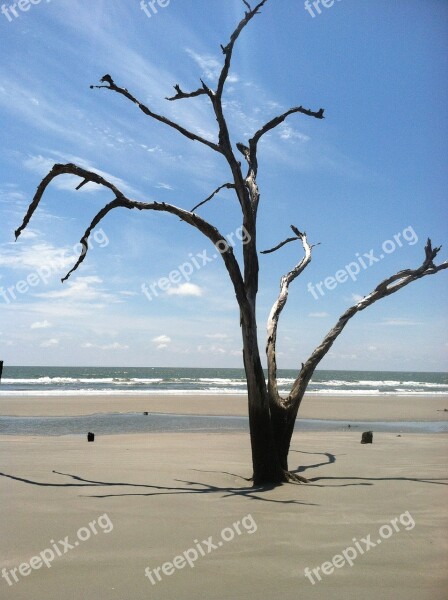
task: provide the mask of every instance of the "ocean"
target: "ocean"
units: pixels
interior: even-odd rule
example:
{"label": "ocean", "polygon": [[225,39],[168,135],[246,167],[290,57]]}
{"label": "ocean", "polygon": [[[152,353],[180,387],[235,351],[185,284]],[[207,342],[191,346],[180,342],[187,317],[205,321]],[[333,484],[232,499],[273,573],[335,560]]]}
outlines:
{"label": "ocean", "polygon": [[[206,368],[112,367],[27,367],[5,366],[0,386],[0,396],[25,395],[29,396],[98,395],[124,394],[128,395],[167,394],[243,394],[247,392],[243,369]],[[448,394],[448,373],[373,371],[347,371],[317,370],[308,386],[308,393],[325,395],[437,395]],[[287,394],[297,374],[296,370],[279,370],[279,389],[282,394]]]}

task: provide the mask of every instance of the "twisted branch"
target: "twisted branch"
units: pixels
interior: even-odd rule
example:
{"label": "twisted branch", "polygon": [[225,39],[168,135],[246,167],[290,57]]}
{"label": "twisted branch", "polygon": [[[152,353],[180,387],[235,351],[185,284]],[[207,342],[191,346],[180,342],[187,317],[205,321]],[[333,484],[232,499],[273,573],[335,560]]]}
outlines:
{"label": "twisted branch", "polygon": [[276,344],[278,324],[280,315],[287,301],[289,285],[300,275],[311,261],[311,253],[312,247],[308,242],[306,234],[301,232],[295,227],[290,225],[295,237],[287,239],[271,249],[263,252],[263,254],[272,253],[292,241],[300,240],[302,244],[305,254],[299,263],[287,274],[282,277],[280,283],[280,292],[278,297],[271,310],[267,324],[267,337],[266,350],[268,369],[268,388],[270,400],[281,404],[281,399],[278,392],[277,377],[276,348]]}
{"label": "twisted branch", "polygon": [[88,239],[93,230],[109,212],[116,208],[120,207],[129,209],[150,210],[170,213],[178,217],[183,221],[196,228],[208,238],[219,249],[224,246],[225,251],[220,251],[233,284],[238,302],[242,311],[247,313],[248,307],[243,280],[238,263],[233,253],[233,249],[227,244],[223,235],[212,225],[197,215],[176,206],[164,203],[154,202],[150,203],[135,201],[128,198],[113,184],[100,175],[71,163],[67,164],[55,164],[50,172],[41,182],[31,203],[21,225],[15,232],[16,240],[28,224],[39,204],[46,189],[53,179],[64,174],[70,174],[78,176],[82,179],[83,185],[87,182],[95,183],[111,190],[116,198],[107,204],[95,215],[80,241],[83,248],[75,265],[61,281],[67,280],[73,272],[77,270],[85,259],[88,249]]}
{"label": "twisted branch", "polygon": [[335,325],[327,334],[321,343],[312,353],[308,359],[302,366],[300,373],[294,383],[287,404],[298,407],[308,384],[317,366],[330,349],[336,339],[353,316],[379,300],[396,292],[414,281],[426,276],[435,274],[440,271],[448,268],[448,260],[437,266],[433,263],[442,246],[433,248],[429,237],[425,247],[425,259],[419,268],[402,270],[381,282],[373,291],[343,313]]}

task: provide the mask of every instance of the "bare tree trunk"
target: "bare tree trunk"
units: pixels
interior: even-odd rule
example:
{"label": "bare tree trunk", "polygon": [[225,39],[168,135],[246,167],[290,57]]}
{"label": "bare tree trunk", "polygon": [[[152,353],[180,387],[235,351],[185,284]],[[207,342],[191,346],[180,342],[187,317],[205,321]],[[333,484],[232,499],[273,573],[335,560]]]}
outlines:
{"label": "bare tree trunk", "polygon": [[279,455],[275,442],[265,378],[259,353],[256,331],[255,318],[253,314],[250,323],[242,322],[242,329],[244,349],[243,351],[244,365],[247,381],[249,418],[250,436],[251,443],[254,485],[269,483],[278,483],[284,480],[283,469],[279,459]]}

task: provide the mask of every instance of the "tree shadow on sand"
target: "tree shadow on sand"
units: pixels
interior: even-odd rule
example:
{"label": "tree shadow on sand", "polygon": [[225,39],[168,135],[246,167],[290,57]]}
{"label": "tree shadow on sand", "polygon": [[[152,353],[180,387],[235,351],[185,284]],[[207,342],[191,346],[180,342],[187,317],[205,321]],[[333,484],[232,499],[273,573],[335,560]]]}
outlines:
{"label": "tree shadow on sand", "polygon": [[70,478],[78,483],[66,483],[40,482],[0,472],[0,476],[35,486],[61,488],[65,487],[80,488],[95,488],[122,487],[143,488],[151,491],[145,492],[107,493],[85,495],[88,497],[101,498],[140,496],[146,497],[179,494],[221,494],[223,498],[238,496],[242,496],[249,499],[282,504],[293,504],[315,506],[317,504],[302,502],[295,499],[283,500],[263,497],[264,494],[278,487],[274,485],[235,487],[237,486],[217,486],[196,481],[174,480],[184,486],[164,486],[145,484],[135,484],[127,482],[110,482],[91,480],[76,475],[52,471],[55,474]]}
{"label": "tree shadow on sand", "polygon": [[[119,487],[147,489],[147,492],[133,492],[90,494],[86,497],[103,498],[141,496],[145,497],[180,494],[221,494],[223,498],[242,496],[249,499],[282,504],[293,504],[315,506],[319,504],[303,502],[295,499],[283,500],[266,497],[265,494],[277,488],[277,484],[260,486],[246,485],[242,487],[234,486],[219,486],[201,482],[175,479],[174,481],[183,485],[167,486],[148,484],[137,484],[126,482],[112,482],[89,480],[77,475],[52,471],[55,474],[67,477],[76,482],[61,483],[47,482],[40,482],[0,472],[0,476],[31,485],[45,487],[100,488]],[[448,485],[448,478],[377,477],[361,477],[353,476],[343,477],[322,476],[318,477],[307,477],[309,482],[306,487],[331,487],[372,486],[375,482],[386,481],[402,481],[441,485]],[[325,456],[327,460],[314,463],[299,467],[291,472],[297,474],[336,463],[336,455],[326,452],[310,452],[295,450],[290,451],[295,453]],[[223,474],[237,478],[245,482],[250,482],[251,480],[240,475],[226,471],[191,469],[196,472]],[[319,481],[342,481],[345,483],[331,483],[323,484]]]}
{"label": "tree shadow on sand", "polygon": [[[375,485],[371,482],[382,481],[404,481],[422,483],[441,485],[448,485],[448,478],[422,478],[400,477],[358,477],[354,476],[342,477],[323,476],[319,477],[307,477],[310,485],[317,487],[341,487]],[[310,465],[300,467],[294,472],[301,473],[311,469],[336,463],[336,456],[327,452],[323,453],[308,452],[296,450],[290,450],[293,452],[303,454],[319,454],[328,458],[327,462],[321,462]],[[323,480],[332,481],[355,481],[358,483],[323,484],[316,483]]]}

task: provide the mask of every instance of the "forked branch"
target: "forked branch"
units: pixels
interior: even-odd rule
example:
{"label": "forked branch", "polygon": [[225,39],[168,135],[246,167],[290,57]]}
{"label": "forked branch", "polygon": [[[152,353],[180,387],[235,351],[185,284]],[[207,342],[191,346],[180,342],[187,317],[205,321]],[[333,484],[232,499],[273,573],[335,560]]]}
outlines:
{"label": "forked branch", "polygon": [[105,74],[100,81],[106,85],[91,85],[90,89],[107,89],[115,92],[125,97],[138,106],[141,111],[148,116],[176,130],[189,139],[193,141],[197,141],[209,147],[217,152],[222,153],[222,151],[219,145],[206,139],[178,124],[164,116],[158,114],[154,112],[132,95],[128,90],[117,85],[109,74]]}
{"label": "forked branch", "polygon": [[271,400],[281,404],[281,399],[278,393],[277,376],[276,349],[276,344],[278,324],[280,315],[287,301],[289,286],[304,270],[311,261],[311,255],[312,247],[308,242],[306,234],[299,231],[296,227],[291,225],[291,228],[295,236],[287,239],[271,249],[263,252],[263,254],[272,253],[287,244],[293,241],[300,240],[302,244],[305,254],[299,263],[287,274],[281,278],[279,295],[271,310],[268,320],[267,327],[267,339],[266,350],[268,370],[268,389]]}
{"label": "forked branch", "polygon": [[299,405],[308,384],[317,366],[330,349],[351,318],[377,301],[394,293],[413,282],[428,275],[432,275],[448,268],[448,260],[436,266],[434,260],[442,247],[433,247],[429,237],[425,246],[425,259],[419,268],[402,270],[380,283],[373,291],[343,313],[335,325],[327,334],[321,343],[312,353],[308,359],[303,365],[299,375],[295,381],[288,399],[288,404]]}
{"label": "forked branch", "polygon": [[166,97],[166,100],[171,101],[182,99],[186,99],[195,97],[203,95],[207,95],[207,91],[204,86],[200,88],[193,92],[187,93],[182,91],[179,85],[177,84],[173,86],[176,91],[176,95],[170,97]]}
{"label": "forked branch", "polygon": [[207,237],[218,249],[223,247],[227,249],[220,252],[233,284],[238,302],[243,312],[247,310],[247,300],[245,294],[244,284],[238,263],[232,249],[218,229],[197,215],[176,206],[170,204],[155,202],[146,203],[132,200],[128,198],[113,184],[100,175],[71,163],[67,164],[55,164],[49,174],[42,180],[30,205],[21,225],[15,232],[16,240],[26,227],[38,206],[46,189],[53,179],[64,174],[76,175],[82,179],[82,183],[91,182],[102,186],[112,191],[115,198],[101,209],[92,220],[81,239],[82,251],[75,265],[61,281],[68,279],[73,272],[77,270],[84,260],[87,254],[89,237],[94,229],[110,211],[118,207],[130,209],[150,210],[170,213],[178,217],[183,221],[194,227]]}
{"label": "forked branch", "polygon": [[258,165],[257,154],[258,144],[261,138],[267,133],[280,125],[292,114],[299,113],[318,119],[324,119],[324,109],[319,109],[319,111],[313,111],[300,106],[292,108],[280,115],[272,119],[260,128],[249,141],[249,147],[247,147],[240,145],[239,150],[241,151],[249,165],[249,177],[252,171],[255,177],[257,175]]}

